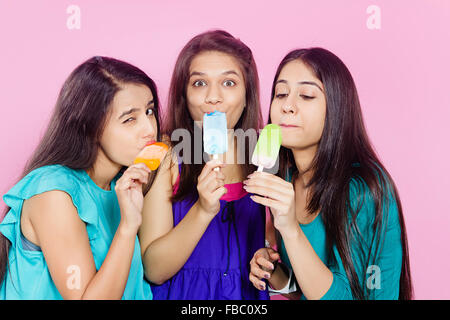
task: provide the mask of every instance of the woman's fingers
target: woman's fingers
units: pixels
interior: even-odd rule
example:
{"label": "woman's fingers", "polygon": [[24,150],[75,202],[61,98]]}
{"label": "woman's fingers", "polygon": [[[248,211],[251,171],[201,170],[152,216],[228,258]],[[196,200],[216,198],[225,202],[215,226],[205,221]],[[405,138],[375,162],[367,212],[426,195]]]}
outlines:
{"label": "woman's fingers", "polygon": [[280,257],[279,253],[273,250],[270,252],[269,253],[271,261],[276,261],[280,260],[281,257]]}
{"label": "woman's fingers", "polygon": [[208,162],[199,177],[198,182],[198,186],[199,192],[215,193],[219,191],[218,193],[226,193],[226,189],[220,189],[224,187],[225,177],[223,173],[219,171],[213,171],[212,169],[216,167],[223,166],[217,162],[219,160],[213,160]]}
{"label": "woman's fingers", "polygon": [[[264,270],[271,272],[274,270],[274,264],[270,261],[262,257],[258,257],[256,260],[257,264]],[[268,273],[269,275],[271,274],[269,273]]]}
{"label": "woman's fingers", "polygon": [[265,197],[268,197],[273,199],[288,200],[295,194],[292,184],[277,177],[271,174],[266,173],[262,173],[256,172],[249,176],[250,178],[244,182],[244,188],[247,192],[251,193],[255,193]]}
{"label": "woman's fingers", "polygon": [[117,181],[116,186],[117,187],[121,189],[127,189],[136,185],[136,183],[143,184],[147,183],[148,181],[150,170],[149,171],[148,167],[146,171],[146,167],[143,163],[138,165],[140,166],[136,165],[128,168],[124,173],[121,178]]}
{"label": "woman's fingers", "polygon": [[[272,273],[273,273],[275,266],[272,262],[278,260],[279,254],[274,250],[270,248],[262,248],[256,251],[250,262],[250,270],[249,279],[257,289],[261,290],[265,290],[267,284],[261,279],[270,279]],[[271,262],[270,259],[275,259]]]}
{"label": "woman's fingers", "polygon": [[212,169],[225,166],[218,160],[212,160],[207,163],[203,169],[199,177],[197,185],[197,189],[199,194],[199,199],[201,207],[207,212],[213,214],[217,214],[220,208],[219,199],[228,191],[224,186],[225,177],[223,173],[219,171],[215,171]]}
{"label": "woman's fingers", "polygon": [[247,192],[253,194],[250,199],[260,204],[273,209],[278,212],[287,212],[295,196],[295,192],[291,183],[285,181],[280,178],[268,173],[260,172],[256,172],[251,175],[250,179],[246,180],[244,188]]}
{"label": "woman's fingers", "polygon": [[228,191],[225,187],[221,186],[223,187],[220,187],[214,191],[211,195],[213,199],[220,199],[223,195],[227,193]]}
{"label": "woman's fingers", "polygon": [[286,212],[287,210],[287,205],[279,201],[259,196],[255,195],[250,196],[250,198],[255,202],[275,210],[277,212]]}
{"label": "woman's fingers", "polygon": [[137,183],[144,184],[148,182],[148,180],[149,174],[146,172],[141,170],[133,169],[129,171],[126,176],[125,176],[128,181]]}
{"label": "woman's fingers", "polygon": [[278,190],[271,187],[252,185],[248,185],[244,186],[244,188],[248,193],[255,194],[275,200],[284,202],[290,200],[291,195],[290,195],[288,190],[282,191],[283,190]]}
{"label": "woman's fingers", "polygon": [[252,174],[248,175],[246,182],[252,182],[259,181],[258,185],[259,184],[264,185],[270,185],[275,187],[276,188],[285,188],[290,186],[291,184],[290,182],[286,181],[279,177],[273,174],[265,172],[253,172]]}
{"label": "woman's fingers", "polygon": [[[269,279],[271,275],[270,273],[263,270],[258,264],[255,260],[255,257],[251,260],[250,265],[250,272],[249,279],[254,285],[254,286],[260,290],[265,290],[265,286],[266,286],[265,282],[260,279]],[[259,259],[263,259],[261,256]]]}
{"label": "woman's fingers", "polygon": [[217,188],[224,185],[225,178],[222,172],[211,171],[200,183],[204,184],[206,186],[210,185],[213,187]]}
{"label": "woman's fingers", "polygon": [[217,178],[218,172],[216,172],[212,171],[203,181],[199,182],[197,189],[198,189],[199,193],[203,194],[205,196],[212,196],[213,198],[213,194],[221,193],[222,195],[227,192],[225,188],[224,187],[224,179],[221,179]]}
{"label": "woman's fingers", "polygon": [[[225,163],[224,165],[220,160],[216,159],[215,159],[207,162],[202,170],[202,171],[199,176],[198,179],[199,182],[203,180],[205,177],[209,175],[209,174],[214,168],[218,167],[222,168],[225,167]],[[220,171],[214,171],[216,173],[220,173]]]}
{"label": "woman's fingers", "polygon": [[251,273],[250,272],[249,279],[251,281],[255,288],[257,288],[259,290],[265,290],[266,285],[264,281],[262,281],[256,277]]}
{"label": "woman's fingers", "polygon": [[218,171],[214,172],[214,171],[212,172],[215,173],[216,180],[217,179],[224,181],[225,180],[225,176],[222,171]]}
{"label": "woman's fingers", "polygon": [[[253,259],[253,263],[250,263],[250,270],[253,275],[260,279],[265,278],[265,279],[269,279],[271,275],[271,273],[262,269],[260,264],[258,263],[260,262],[255,262]],[[259,259],[264,259],[262,258],[261,258]]]}

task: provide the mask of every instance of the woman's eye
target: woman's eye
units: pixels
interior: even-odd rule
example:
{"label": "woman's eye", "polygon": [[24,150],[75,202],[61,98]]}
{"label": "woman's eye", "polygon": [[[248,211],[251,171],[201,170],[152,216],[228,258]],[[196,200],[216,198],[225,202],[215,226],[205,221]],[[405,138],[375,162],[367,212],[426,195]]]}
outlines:
{"label": "woman's eye", "polygon": [[231,80],[226,80],[223,84],[224,86],[229,87],[234,86],[235,84],[235,82]]}
{"label": "woman's eye", "polygon": [[305,95],[301,95],[299,96],[306,100],[310,100],[315,98],[316,97]]}
{"label": "woman's eye", "polygon": [[125,123],[129,123],[135,120],[136,119],[132,117],[130,118],[129,118],[122,122]]}
{"label": "woman's eye", "polygon": [[152,115],[154,115],[154,110],[150,108],[149,109],[148,108],[146,112],[147,116]]}
{"label": "woman's eye", "polygon": [[207,84],[202,80],[198,80],[194,82],[193,85],[195,87],[205,86]]}
{"label": "woman's eye", "polygon": [[288,96],[288,94],[286,93],[277,93],[275,96],[275,97],[280,99]]}

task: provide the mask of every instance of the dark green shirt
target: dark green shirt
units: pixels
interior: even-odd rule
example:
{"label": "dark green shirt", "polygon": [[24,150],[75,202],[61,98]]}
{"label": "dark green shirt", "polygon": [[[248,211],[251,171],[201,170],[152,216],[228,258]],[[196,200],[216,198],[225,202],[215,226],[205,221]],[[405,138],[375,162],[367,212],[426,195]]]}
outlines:
{"label": "dark green shirt", "polygon": [[[369,299],[379,299],[383,300],[398,299],[402,259],[401,231],[397,203],[390,192],[388,205],[383,206],[383,221],[380,227],[380,245],[378,254],[369,264],[368,268],[364,268],[365,262],[362,256],[367,256],[370,248],[374,250],[376,243],[372,244],[373,228],[372,230],[375,214],[375,205],[370,192],[366,184],[352,179],[349,188],[351,206],[355,209],[358,207],[358,197],[362,199],[362,206],[356,220],[356,224],[360,232],[360,236],[356,239],[351,240],[351,253],[354,266],[362,286],[369,294]],[[326,235],[325,228],[322,218],[322,212],[310,224],[299,224],[302,230],[316,253],[333,274],[333,281],[331,286],[321,299],[328,300],[337,300],[342,299],[349,300],[353,298],[349,282],[339,254],[335,245],[333,249],[337,263],[333,264],[328,262],[326,250]],[[283,240],[280,249],[281,260],[292,269]],[[362,253],[358,248],[362,242]],[[301,299],[306,299],[303,294]]]}

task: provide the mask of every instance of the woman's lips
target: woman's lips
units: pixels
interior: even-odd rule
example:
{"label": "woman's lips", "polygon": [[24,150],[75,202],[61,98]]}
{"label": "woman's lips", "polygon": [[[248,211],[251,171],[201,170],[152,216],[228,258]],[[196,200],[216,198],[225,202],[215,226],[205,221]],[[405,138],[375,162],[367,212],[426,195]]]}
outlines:
{"label": "woman's lips", "polygon": [[144,147],[142,149],[149,145],[153,144],[157,141],[153,140],[150,140],[150,141],[146,143]]}
{"label": "woman's lips", "polygon": [[295,125],[285,124],[280,124],[280,127],[285,128],[297,128],[300,126]]}

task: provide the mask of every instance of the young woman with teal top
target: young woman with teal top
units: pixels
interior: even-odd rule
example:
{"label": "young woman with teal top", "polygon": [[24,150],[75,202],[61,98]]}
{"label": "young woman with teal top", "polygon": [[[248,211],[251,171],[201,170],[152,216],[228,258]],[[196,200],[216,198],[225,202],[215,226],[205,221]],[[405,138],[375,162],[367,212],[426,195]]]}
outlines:
{"label": "young woman with teal top", "polygon": [[1,236],[0,299],[152,299],[150,284],[145,281],[137,233],[142,220],[143,186],[148,183],[150,170],[142,164],[133,165],[133,160],[146,143],[157,139],[159,130],[157,93],[155,84],[144,72],[127,63],[107,57],[93,57],[77,67],[65,82],[59,95],[53,115],[44,136],[26,167],[20,181],[2,197],[7,206],[0,228]]}
{"label": "young woman with teal top", "polygon": [[350,73],[342,61],[329,51],[319,48],[293,50],[282,61],[277,70],[272,89],[272,99],[270,113],[270,122],[280,125],[282,134],[282,146],[280,152],[280,168],[278,176],[262,172],[252,173],[245,182],[247,192],[253,193],[252,200],[270,208],[276,233],[278,252],[271,248],[262,248],[256,252],[251,262],[250,279],[256,288],[265,289],[267,280],[271,292],[283,294],[292,299],[412,299],[412,293],[406,232],[401,205],[394,182],[376,155],[369,141],[364,125],[356,88]]}

